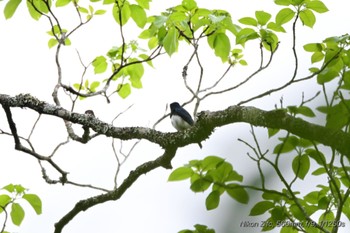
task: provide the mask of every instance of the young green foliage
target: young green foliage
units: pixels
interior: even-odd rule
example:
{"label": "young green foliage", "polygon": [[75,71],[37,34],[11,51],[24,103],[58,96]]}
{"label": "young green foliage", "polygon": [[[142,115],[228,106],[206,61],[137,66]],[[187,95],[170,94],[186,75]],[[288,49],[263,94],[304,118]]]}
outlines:
{"label": "young green foliage", "polygon": [[189,179],[191,184],[190,187],[193,192],[204,192],[212,185],[212,190],[206,198],[206,206],[207,210],[211,210],[217,208],[220,202],[221,195],[226,192],[231,197],[237,201],[244,204],[248,203],[249,199],[248,193],[246,191],[241,185],[236,182],[243,182],[243,177],[236,172],[233,168],[232,165],[221,158],[216,156],[209,156],[201,160],[192,160],[185,166],[175,169],[169,176],[168,181],[179,181]]}
{"label": "young green foliage", "polygon": [[0,192],[4,190],[4,194],[0,194],[0,214],[6,209],[10,214],[11,220],[14,225],[20,226],[25,216],[25,212],[20,201],[24,200],[33,208],[37,215],[40,215],[42,212],[42,203],[40,198],[35,194],[26,193],[28,190],[21,185],[9,184],[0,189]]}

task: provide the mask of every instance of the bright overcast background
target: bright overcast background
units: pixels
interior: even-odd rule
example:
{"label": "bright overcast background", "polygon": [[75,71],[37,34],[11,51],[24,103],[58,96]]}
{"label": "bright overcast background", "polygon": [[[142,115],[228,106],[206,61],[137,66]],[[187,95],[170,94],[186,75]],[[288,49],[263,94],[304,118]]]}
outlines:
{"label": "bright overcast background", "polygon": [[[248,228],[238,227],[244,220],[259,221],[255,218],[247,217],[254,202],[261,197],[260,193],[251,194],[249,205],[241,205],[224,195],[218,209],[211,211],[205,210],[205,199],[208,193],[194,194],[189,188],[189,182],[166,182],[171,171],[160,168],[141,177],[124,195],[120,200],[96,206],[80,214],[69,223],[62,232],[68,233],[85,232],[133,232],[174,233],[186,228],[193,229],[193,225],[198,223],[207,225],[221,233],[260,232],[259,228]],[[49,49],[47,45],[49,25],[44,17],[37,22],[31,19],[23,2],[11,20],[5,20],[4,15],[0,15],[0,93],[12,95],[28,93],[53,104],[51,94],[57,78],[57,71],[54,60],[55,48]],[[184,43],[180,43],[179,51],[170,58],[166,54],[153,61],[155,69],[147,68],[142,79],[143,88],[139,90],[133,89],[131,96],[124,100],[115,95],[111,99],[112,103],[107,104],[104,98],[98,97],[81,101],[77,105],[75,111],[82,113],[87,109],[93,109],[97,118],[110,123],[116,115],[133,105],[126,113],[120,116],[115,124],[122,126],[151,126],[164,114],[166,105],[174,101],[185,102],[191,97],[184,87],[181,75],[182,70],[191,52]],[[37,161],[29,155],[15,151],[13,138],[0,135],[0,187],[10,183],[21,184],[40,196],[43,202],[43,214],[37,217],[29,206],[25,206],[26,216],[20,228],[8,225],[8,231],[25,233],[42,232],[53,232],[54,224],[73,207],[77,201],[101,193],[98,191],[66,185],[49,185],[44,181]],[[113,180],[116,167],[116,161],[111,148],[111,140],[101,136],[84,145],[73,141],[62,148],[54,158],[65,170],[70,172],[69,177],[72,181],[104,187],[109,189],[113,188]],[[80,53],[83,62],[87,64],[97,56],[104,55],[113,46],[120,46],[119,31],[109,11],[106,15],[94,17],[92,21],[72,36],[72,45],[62,49],[63,82],[70,85],[79,82],[83,70],[76,51]],[[240,138],[250,141],[249,126],[244,124],[238,124],[217,130],[207,141],[203,142],[204,149],[200,150],[196,144],[181,148],[173,161],[173,166],[178,167],[193,159],[200,159],[210,155],[218,155],[233,163],[233,167],[245,177],[244,183],[253,183],[258,175],[255,163],[245,155],[250,150],[236,139]],[[242,89],[229,94],[210,98],[202,103],[199,110],[216,110],[223,109],[288,80],[293,70],[290,34],[280,35],[281,43],[271,70],[265,72]],[[303,44],[320,41],[328,36],[338,36],[349,32],[349,18],[350,0],[323,0],[330,11],[324,14],[316,14],[317,20],[313,29],[298,25],[297,42],[301,65],[299,77],[307,75],[310,64],[310,54],[306,54],[302,49]],[[213,9],[225,9],[231,13],[234,23],[243,16],[254,16],[255,10],[263,10],[274,15],[280,8],[268,0],[197,0],[198,6]],[[43,116],[34,132],[32,140],[40,154],[49,154],[59,142],[65,141],[66,136],[63,121],[49,116]],[[273,109],[282,96],[285,106],[300,103],[303,90],[307,99],[315,95],[315,81],[311,80],[300,85],[293,86],[284,91],[248,104],[264,109]],[[122,181],[132,168],[144,162],[155,158],[161,154],[159,147],[147,142],[141,142],[124,165],[118,181]],[[222,87],[242,80],[256,69],[260,54],[258,44],[247,42],[245,57],[249,66],[239,67],[230,73]],[[213,56],[213,52],[203,47],[203,53],[207,53],[207,59],[204,63],[205,75],[205,84],[210,85],[225,71],[220,59]],[[28,109],[13,109],[14,115],[20,135],[27,137],[37,117],[36,113]],[[67,13],[67,6],[57,11],[63,28],[70,28],[78,22],[72,6]],[[156,14],[167,8],[181,3],[180,0],[174,1],[154,0],[151,4],[152,14]],[[266,129],[259,128],[258,132],[265,150],[274,143],[267,141]],[[140,30],[133,26],[125,33],[127,41],[137,39]],[[169,119],[165,119],[156,128],[162,131],[174,132]],[[189,67],[189,80],[195,84],[198,77],[197,69]],[[311,179],[297,188],[309,191],[317,181]],[[8,130],[4,112],[0,110],[0,129]],[[91,81],[104,79],[104,75],[94,76],[91,70],[86,77]],[[69,100],[60,92],[65,108],[70,109]],[[273,172],[270,177],[270,184],[279,182]],[[291,23],[285,26],[287,32],[291,32]],[[186,108],[191,112],[194,106],[189,104]],[[0,4],[1,13],[5,4],[3,0]],[[290,172],[290,162],[286,166]],[[83,6],[86,1],[79,1]],[[76,126],[77,131],[82,126]],[[131,145],[126,143],[126,149]]]}

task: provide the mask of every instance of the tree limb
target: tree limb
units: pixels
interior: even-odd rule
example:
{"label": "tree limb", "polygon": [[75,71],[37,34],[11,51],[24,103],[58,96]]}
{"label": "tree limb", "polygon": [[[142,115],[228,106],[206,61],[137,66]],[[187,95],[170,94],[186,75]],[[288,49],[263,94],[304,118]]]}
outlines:
{"label": "tree limb", "polygon": [[82,114],[71,112],[61,107],[55,106],[39,100],[29,94],[21,94],[14,97],[2,94],[0,94],[0,104],[10,107],[27,107],[42,114],[52,115],[74,123],[80,124],[91,128],[96,132],[103,135],[123,140],[138,139],[144,139],[157,144],[163,148],[176,147],[182,147],[192,143],[197,143],[209,138],[214,128],[238,122],[243,122],[258,126],[285,130],[303,138],[318,142],[331,147],[350,158],[350,135],[340,130],[332,129],[328,128],[308,122],[299,118],[292,117],[283,110],[264,111],[254,107],[236,106],[231,106],[224,110],[213,112],[208,111],[199,113],[196,125],[190,129],[183,132],[169,133],[164,133],[150,128],[142,127],[116,127],[93,117]]}

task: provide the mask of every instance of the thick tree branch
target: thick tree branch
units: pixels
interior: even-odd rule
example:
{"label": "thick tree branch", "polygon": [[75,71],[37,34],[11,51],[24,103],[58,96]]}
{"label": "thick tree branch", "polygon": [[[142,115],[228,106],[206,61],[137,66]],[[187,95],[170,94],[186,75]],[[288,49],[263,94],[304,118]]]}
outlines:
{"label": "thick tree branch", "polygon": [[[145,139],[159,145],[165,149],[164,154],[153,161],[147,162],[139,166],[133,171],[131,171],[129,175],[120,186],[113,190],[78,202],[64,217],[55,224],[55,233],[60,233],[64,227],[78,214],[94,206],[105,202],[119,199],[125,192],[141,175],[151,171],[159,167],[171,168],[171,161],[175,155],[178,147],[186,146],[191,143],[196,143],[208,138],[215,128],[238,122],[245,122],[256,126],[283,129],[300,137],[324,144],[350,157],[350,135],[340,130],[330,129],[319,125],[313,124],[287,114],[284,110],[263,111],[254,107],[234,106],[229,107],[225,110],[213,112],[207,111],[199,113],[196,125],[190,129],[182,132],[172,133],[165,133],[148,128],[142,127],[115,127],[89,115],[76,113],[71,112],[61,107],[49,104],[34,97],[29,94],[21,94],[14,97],[6,95],[0,94],[0,101],[6,113],[9,113],[11,107],[27,107],[41,114],[52,115],[72,123],[76,123],[91,128],[96,132],[111,137],[123,140],[136,139]],[[8,117],[10,127],[14,124],[12,117]],[[15,139],[19,137],[14,129],[11,129]]]}
{"label": "thick tree branch", "polygon": [[80,124],[91,128],[98,133],[110,137],[117,138],[122,140],[139,139],[144,139],[157,144],[164,148],[175,147],[182,147],[192,143],[197,143],[208,138],[213,131],[214,128],[238,122],[245,122],[257,126],[280,129],[286,130],[298,136],[327,145],[346,155],[350,158],[350,135],[340,130],[331,129],[319,125],[313,124],[299,118],[292,117],[282,110],[264,111],[254,107],[234,106],[229,107],[225,110],[213,112],[206,111],[199,114],[197,124],[189,130],[183,132],[169,133],[165,133],[148,128],[142,127],[114,127],[113,125],[103,122],[96,118],[83,114],[73,113],[61,107],[54,106],[40,100],[28,94],[21,94],[14,97],[6,95],[0,94],[0,104],[10,107],[27,107],[42,114],[52,115],[74,123]]}

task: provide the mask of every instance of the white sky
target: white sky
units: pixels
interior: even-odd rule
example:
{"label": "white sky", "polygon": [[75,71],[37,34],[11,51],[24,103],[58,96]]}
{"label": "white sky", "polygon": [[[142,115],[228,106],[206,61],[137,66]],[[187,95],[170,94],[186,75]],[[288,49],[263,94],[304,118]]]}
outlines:
{"label": "white sky", "polygon": [[[253,218],[247,218],[251,206],[260,195],[252,196],[248,206],[241,205],[224,195],[219,208],[209,212],[205,210],[205,198],[207,194],[195,194],[190,191],[188,182],[167,183],[167,178],[171,171],[162,169],[157,169],[139,179],[125,194],[119,201],[102,204],[80,214],[64,228],[64,233],[83,232],[151,232],[155,233],[174,232],[187,228],[192,229],[195,223],[204,224],[216,229],[218,233],[227,232],[226,228],[231,221],[235,233],[261,231],[257,229],[236,228],[242,220],[257,221]],[[3,15],[0,16],[0,82],[0,93],[15,95],[21,93],[28,93],[53,104],[51,94],[57,77],[54,59],[54,49],[49,50],[47,46],[49,25],[44,18],[37,22],[31,20],[23,4],[11,20],[6,21]],[[151,126],[164,112],[166,104],[174,101],[183,102],[188,100],[190,95],[185,89],[181,77],[181,71],[190,53],[183,42],[179,49],[180,53],[174,54],[171,58],[164,56],[154,62],[156,69],[147,69],[142,80],[144,88],[140,90],[133,89],[131,96],[124,100],[114,96],[110,105],[101,97],[82,101],[78,103],[75,111],[82,113],[87,109],[93,109],[99,119],[110,122],[116,114],[133,104],[132,108],[118,119],[118,125],[137,126]],[[53,232],[53,225],[74,206],[78,200],[98,194],[97,191],[69,186],[47,185],[41,177],[41,172],[36,160],[28,155],[15,151],[12,137],[0,136],[1,153],[0,187],[10,183],[21,184],[40,196],[43,202],[43,214],[37,217],[29,206],[25,206],[26,217],[20,229],[8,224],[10,231],[26,233],[33,232]],[[112,189],[116,162],[110,146],[111,140],[104,137],[98,137],[86,146],[73,142],[61,149],[54,159],[66,170],[70,172],[69,177],[75,181]],[[79,51],[85,64],[97,56],[105,54],[111,47],[119,43],[117,26],[107,21],[112,17],[108,14],[96,18],[71,38],[73,45],[62,50],[62,65],[65,84],[72,84],[79,81],[82,70],[75,49]],[[218,155],[232,162],[235,169],[240,173],[247,176],[246,182],[253,181],[257,174],[255,164],[244,155],[249,149],[237,142],[237,137],[251,141],[249,126],[240,124],[219,129],[205,142],[203,150],[199,150],[196,144],[180,149],[173,163],[174,168],[180,166],[192,159],[201,159],[208,155]],[[200,110],[216,110],[225,108],[288,79],[293,68],[288,59],[292,56],[290,41],[285,35],[281,35],[280,49],[272,71],[266,71],[243,89],[223,96],[217,96],[202,103]],[[347,25],[349,20],[347,12],[350,6],[350,2],[345,0],[324,0],[331,12],[324,14],[317,14],[317,21],[313,30],[305,27],[299,27],[297,36],[301,65],[300,77],[308,74],[309,56],[301,50],[303,44],[320,41],[328,36],[341,35],[349,32]],[[45,115],[39,123],[33,136],[33,142],[40,154],[50,154],[56,144],[65,139],[65,130],[61,121]],[[280,9],[267,0],[226,1],[222,0],[212,1],[198,0],[199,7],[220,8],[230,11],[235,22],[243,16],[253,16],[256,10],[275,12]],[[272,109],[283,95],[285,105],[299,103],[302,91],[310,91],[316,87],[310,82],[295,86],[275,95],[250,103],[264,109]],[[135,150],[123,168],[120,179],[123,180],[130,170],[141,163],[155,158],[161,154],[159,148],[147,142],[142,142]],[[243,80],[256,66],[259,55],[258,46],[253,43],[247,43],[247,53],[246,58],[250,66],[236,68],[229,76],[223,86],[232,84],[237,80]],[[12,109],[20,134],[24,136],[28,135],[37,115],[28,109]],[[208,85],[221,76],[225,68],[218,58],[212,58],[212,51],[202,51],[208,53],[205,65],[205,81]],[[182,1],[170,1],[154,0],[151,6],[158,10],[165,9]],[[58,13],[64,26],[70,28],[76,18]],[[168,118],[156,128],[162,131],[174,131]],[[265,129],[257,129],[263,144],[274,145],[267,141]],[[0,129],[8,129],[4,114],[0,110]],[[133,28],[128,31],[127,40],[135,39],[139,32]],[[87,76],[91,80],[102,80],[105,76],[94,76],[91,71]],[[196,80],[198,73],[190,68],[188,76]],[[315,92],[308,92],[306,97],[312,97]],[[288,24],[285,28],[289,31],[292,24]],[[2,13],[4,4],[2,1],[0,8]],[[187,107],[192,112],[193,104]],[[271,184],[279,180],[272,179]]]}

